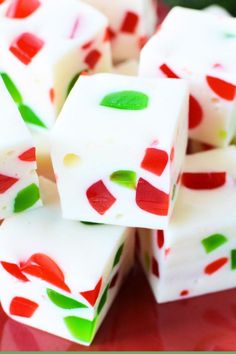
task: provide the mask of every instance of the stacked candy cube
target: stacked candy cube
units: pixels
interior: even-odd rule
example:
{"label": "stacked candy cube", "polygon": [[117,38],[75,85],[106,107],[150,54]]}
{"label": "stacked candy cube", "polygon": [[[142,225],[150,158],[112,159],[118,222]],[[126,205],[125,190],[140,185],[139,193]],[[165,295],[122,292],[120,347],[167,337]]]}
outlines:
{"label": "stacked candy cube", "polygon": [[[83,0],[6,0],[0,4],[0,92],[1,113],[0,152],[0,219],[4,219],[0,227],[0,296],[3,310],[15,320],[84,345],[90,344],[134,262],[134,245],[157,302],[164,302],[176,300],[234,287],[236,266],[235,216],[236,147],[229,146],[236,133],[236,71],[234,61],[236,53],[236,20],[219,12],[188,10],[179,7],[172,10],[157,31],[140,52],[142,46],[154,32],[156,24],[156,2],[147,0],[127,1]],[[185,156],[189,137],[189,151],[202,151]],[[114,62],[125,60],[115,67],[110,65]],[[140,64],[136,61],[140,53]]]}

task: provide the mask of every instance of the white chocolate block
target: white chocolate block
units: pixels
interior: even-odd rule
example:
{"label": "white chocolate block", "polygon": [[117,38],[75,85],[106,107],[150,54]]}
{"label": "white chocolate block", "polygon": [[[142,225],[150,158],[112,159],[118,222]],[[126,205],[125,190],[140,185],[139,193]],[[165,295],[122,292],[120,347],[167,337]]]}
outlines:
{"label": "white chocolate block", "polygon": [[1,303],[4,310],[10,317],[20,322],[84,345],[89,345],[108,310],[121,284],[122,280],[132,265],[133,259],[133,229],[112,226],[84,224],[76,221],[66,221],[61,218],[60,206],[55,184],[42,178],[40,183],[44,207],[34,211],[15,216],[3,222],[0,228],[0,276],[4,285],[1,289]]}
{"label": "white chocolate block", "polygon": [[93,6],[103,13],[109,19],[109,34],[111,39],[113,60],[117,62],[130,59],[138,58],[139,56],[140,50],[149,37],[154,33],[157,23],[157,0],[111,0],[82,0]]}
{"label": "white chocolate block", "polygon": [[113,73],[116,74],[133,76],[137,76],[138,74],[138,70],[139,64],[138,60],[127,60],[127,61],[120,63],[113,67]]}
{"label": "white chocolate block", "polygon": [[107,38],[107,31],[108,23],[106,17],[88,5],[76,0],[10,0],[0,6],[0,49],[1,55],[0,62],[1,72],[8,75],[8,87],[21,112],[23,119],[29,124],[48,128],[52,126],[74,82],[81,71],[90,70],[97,72],[110,70],[111,64],[110,44]]}
{"label": "white chocolate block", "polygon": [[147,79],[107,74],[99,74],[92,76],[82,76],[71,93],[52,131],[52,145],[51,149],[53,165],[57,180],[62,207],[63,217],[74,220],[85,220],[116,225],[148,227],[165,227],[168,223],[174,203],[177,190],[177,180],[182,168],[186,148],[188,103],[188,91],[187,84],[182,80],[165,80]]}
{"label": "white chocolate block", "polygon": [[16,212],[16,213],[40,205],[38,184],[38,180],[36,172],[35,149],[32,138],[7,90],[0,76],[0,163],[0,220],[5,218]]}
{"label": "white chocolate block", "polygon": [[170,225],[165,231],[140,230],[139,240],[140,244],[140,257],[156,299],[160,303],[186,298],[236,287],[236,211],[235,207],[236,201],[236,147],[229,147],[224,149],[218,149],[187,156],[181,186]]}
{"label": "white chocolate block", "polygon": [[187,79],[189,81],[191,97],[190,102],[189,127],[189,138],[218,147],[224,147],[228,145],[235,134],[236,124],[236,68],[234,61],[236,54],[236,18],[224,16],[218,17],[206,12],[176,7],[168,15],[157,33],[146,45],[142,51],[140,62],[140,75],[154,77],[171,77]]}

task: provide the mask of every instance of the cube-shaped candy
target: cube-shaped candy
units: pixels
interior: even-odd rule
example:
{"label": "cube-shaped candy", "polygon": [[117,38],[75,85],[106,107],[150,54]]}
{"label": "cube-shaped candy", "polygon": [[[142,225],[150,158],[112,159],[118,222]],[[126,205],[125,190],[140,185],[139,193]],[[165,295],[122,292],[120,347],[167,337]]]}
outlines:
{"label": "cube-shaped candy", "polygon": [[58,185],[62,205],[63,217],[74,220],[83,220],[117,225],[151,227],[163,227],[167,224],[176,197],[178,178],[181,170],[186,148],[188,104],[189,97],[186,81],[174,80],[141,79],[134,77],[106,74],[98,74],[93,76],[82,76],[71,93],[52,132],[52,159]]}
{"label": "cube-shaped candy", "polygon": [[107,31],[108,23],[106,17],[88,5],[76,0],[9,0],[0,5],[0,20],[1,24],[0,33],[0,71],[5,83],[18,107],[24,120],[29,124],[44,127],[52,126],[71,88],[81,72],[85,70],[91,70],[96,72],[110,70],[111,61],[110,44],[107,38]]}
{"label": "cube-shaped candy", "polygon": [[117,62],[129,59],[138,58],[140,50],[148,39],[155,31],[157,24],[157,0],[135,0],[137,1],[129,0],[82,0],[93,6],[106,15],[109,21],[108,35],[111,41],[112,47],[112,53],[114,61]]}
{"label": "cube-shaped candy", "polygon": [[132,265],[133,257],[133,230],[122,227],[95,225],[74,221],[66,221],[61,218],[60,207],[55,184],[42,178],[41,185],[44,207],[34,211],[15,216],[4,221],[0,228],[0,274],[3,286],[1,288],[1,303],[6,313],[15,320],[81,344],[89,345],[108,310],[121,284],[122,280]]}
{"label": "cube-shaped candy", "polygon": [[5,218],[13,213],[16,213],[40,205],[39,195],[38,180],[36,172],[35,149],[33,142],[33,140],[18,111],[1,78],[0,79],[0,164],[0,220]]}
{"label": "cube-shaped candy", "polygon": [[217,149],[188,156],[186,162],[182,176],[182,183],[170,225],[165,231],[140,230],[140,234],[137,243],[139,247],[140,257],[151,286],[158,302],[171,301],[235,287],[236,283],[236,193],[236,147],[230,147],[223,149]]}
{"label": "cube-shaped candy", "polygon": [[188,79],[190,86],[190,93],[189,134],[190,138],[219,147],[224,147],[228,145],[235,133],[236,125],[236,68],[234,61],[236,54],[236,19],[225,16],[216,16],[206,12],[176,7],[170,12],[157,33],[147,44],[144,48],[141,55],[140,70],[141,76],[181,78]]}

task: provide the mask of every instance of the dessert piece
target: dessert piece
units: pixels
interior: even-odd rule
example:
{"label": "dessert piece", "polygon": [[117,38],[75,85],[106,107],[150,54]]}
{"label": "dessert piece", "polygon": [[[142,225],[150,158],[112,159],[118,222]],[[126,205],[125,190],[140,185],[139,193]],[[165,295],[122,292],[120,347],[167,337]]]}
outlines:
{"label": "dessert piece", "polygon": [[187,138],[188,90],[186,81],[148,79],[108,74],[99,74],[92,76],[81,76],[65,104],[58,120],[52,131],[51,138],[52,142],[51,146],[52,160],[57,180],[62,207],[63,217],[67,219],[82,220],[118,225],[146,227],[153,228],[158,227],[162,228],[167,225],[176,198],[178,179],[184,159]]}
{"label": "dessert piece", "polygon": [[9,91],[18,107],[25,122],[38,127],[48,128],[52,126],[68,94],[81,71],[87,70],[96,72],[110,70],[111,61],[110,44],[106,36],[108,23],[106,18],[94,8],[76,0],[9,0],[0,5],[0,49],[1,55],[0,60],[1,74]]}
{"label": "dessert piece", "polygon": [[157,23],[157,0],[135,0],[137,1],[127,0],[82,0],[95,7],[100,11],[108,18],[109,22],[108,34],[110,38],[112,46],[112,53],[114,61],[117,62],[129,59],[138,58],[140,50],[148,39],[155,31]]}
{"label": "dessert piece", "polygon": [[128,60],[126,61],[121,63],[114,66],[113,69],[113,73],[123,75],[136,76],[138,75],[138,71],[139,63],[137,60]]}
{"label": "dessert piece", "polygon": [[157,301],[161,303],[195,296],[236,287],[236,281],[235,275],[236,269],[236,211],[235,207],[236,201],[236,147],[231,146],[224,149],[218,149],[187,156],[183,174],[181,179],[182,183],[170,225],[165,231],[140,230],[140,234],[137,242],[139,246],[140,258]]}
{"label": "dessert piece", "polygon": [[236,19],[225,16],[218,17],[206,12],[176,7],[171,10],[157,33],[147,44],[142,51],[140,63],[140,76],[180,78],[188,79],[190,86],[189,138],[218,147],[224,147],[228,145],[235,133],[236,125],[236,68],[233,60],[236,55]]}
{"label": "dessert piece", "polygon": [[39,195],[38,180],[36,172],[35,149],[32,138],[29,132],[21,118],[19,113],[4,84],[0,76],[0,79],[0,159],[0,220],[5,218],[14,213],[17,213],[25,210],[29,208],[38,206],[41,204]]}
{"label": "dessert piece", "polygon": [[44,203],[44,207],[34,211],[15,216],[3,222],[0,228],[0,275],[4,285],[1,289],[1,304],[5,312],[12,318],[20,322],[84,345],[89,345],[92,341],[97,330],[108,310],[121,284],[122,280],[132,265],[133,257],[133,230],[122,227],[89,224],[85,222],[69,221],[61,219],[59,200],[54,183],[41,178],[42,199]]}
{"label": "dessert piece", "polygon": [[224,8],[218,5],[211,5],[204,8],[204,11],[215,15],[219,17],[226,16],[231,16],[229,12]]}

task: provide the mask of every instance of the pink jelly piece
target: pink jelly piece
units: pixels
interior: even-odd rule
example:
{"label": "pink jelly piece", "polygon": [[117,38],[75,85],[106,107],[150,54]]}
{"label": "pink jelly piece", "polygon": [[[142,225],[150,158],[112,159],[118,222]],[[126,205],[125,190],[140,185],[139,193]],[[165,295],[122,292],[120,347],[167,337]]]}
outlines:
{"label": "pink jelly piece", "polygon": [[9,49],[23,64],[28,65],[31,61],[40,51],[43,47],[44,45],[44,41],[34,35],[34,34],[26,32],[26,33],[21,34],[18,38],[14,40]]}
{"label": "pink jelly piece", "polygon": [[19,179],[12,177],[1,174],[0,175],[0,194],[3,194],[4,193],[9,189],[17,182],[18,182]]}
{"label": "pink jelly piece", "polygon": [[103,40],[104,42],[113,40],[116,36],[116,34],[111,27],[107,27],[107,29],[105,31]]}
{"label": "pink jelly piece", "polygon": [[37,277],[54,285],[66,291],[70,292],[70,290],[66,284],[65,285],[65,280],[64,275],[62,271],[56,263],[50,258],[46,255],[38,253],[33,255],[29,258],[29,260],[24,263],[21,264],[21,271],[32,276],[33,276]]}
{"label": "pink jelly piece", "polygon": [[159,278],[160,274],[159,276],[159,266],[157,261],[153,256],[152,261],[152,272],[155,276]]}
{"label": "pink jelly piece", "polygon": [[[203,116],[203,111],[201,106],[194,96],[190,95],[189,106],[189,129],[193,129],[197,127],[202,122]],[[173,72],[166,64],[162,64],[159,69],[169,78],[174,78],[179,79],[180,77]]]}
{"label": "pink jelly piece", "polygon": [[90,204],[99,214],[103,215],[108,210],[109,210],[116,200],[106,187],[102,180],[101,180],[89,187],[86,193],[88,200]]}
{"label": "pink jelly piece", "polygon": [[39,0],[13,0],[7,11],[6,16],[10,18],[20,19],[25,18],[31,15],[32,14],[40,7],[41,3]]}
{"label": "pink jelly piece", "polygon": [[140,51],[142,49],[147,42],[148,41],[148,37],[146,36],[141,36],[139,39],[139,45]]}
{"label": "pink jelly piece", "polygon": [[137,27],[139,21],[139,17],[136,13],[129,11],[125,14],[125,16],[121,26],[121,32],[127,33],[131,34],[134,33]]}
{"label": "pink jelly piece", "polygon": [[161,176],[165,169],[167,165],[168,161],[168,154],[163,150],[152,148],[147,148],[145,156],[141,164],[141,167],[146,170],[159,176]]}
{"label": "pink jelly piece", "polygon": [[169,205],[169,195],[158,189],[142,178],[140,178],[138,182],[136,193],[136,202],[137,204],[141,209],[153,214],[161,216],[165,216],[168,215]]}
{"label": "pink jelly piece", "polygon": [[87,55],[84,60],[87,65],[88,65],[90,69],[94,69],[98,62],[101,57],[101,53],[98,50],[94,49],[95,50],[91,50]]}
{"label": "pink jelly piece", "polygon": [[21,154],[17,157],[22,161],[28,162],[32,162],[36,161],[36,152],[35,148],[31,148],[29,149]]}
{"label": "pink jelly piece", "polygon": [[162,230],[157,230],[157,244],[159,249],[163,248],[164,244],[164,231]]}
{"label": "pink jelly piece", "polygon": [[19,280],[25,282],[29,281],[26,276],[22,273],[18,265],[14,264],[15,263],[1,262],[2,267],[10,274]]}
{"label": "pink jelly piece", "polygon": [[32,317],[35,312],[39,306],[38,304],[28,299],[21,297],[14,297],[11,302],[9,311],[11,315],[23,317],[28,318]]}
{"label": "pink jelly piece", "polygon": [[226,182],[226,172],[211,172],[213,173],[208,172],[210,173],[184,173],[183,172],[181,182],[182,180],[182,185],[190,189],[197,190],[209,190],[218,188],[223,186]]}
{"label": "pink jelly piece", "polygon": [[175,149],[176,148],[172,147],[170,155],[170,161],[173,162],[175,155]]}
{"label": "pink jelly piece", "polygon": [[49,91],[49,95],[51,103],[53,104],[55,100],[55,91],[52,87]]}
{"label": "pink jelly piece", "polygon": [[94,306],[96,302],[99,295],[102,284],[102,278],[100,278],[95,288],[92,290],[87,291],[79,293],[91,304],[89,305]]}
{"label": "pink jelly piece", "polygon": [[207,82],[210,87],[217,95],[226,100],[231,101],[235,99],[236,93],[236,86],[231,83],[230,83],[218,78],[210,76],[207,76],[206,78]]}
{"label": "pink jelly piece", "polygon": [[228,258],[226,257],[222,257],[211,263],[206,266],[204,272],[209,275],[211,275],[217,271],[221,268],[228,262]]}

